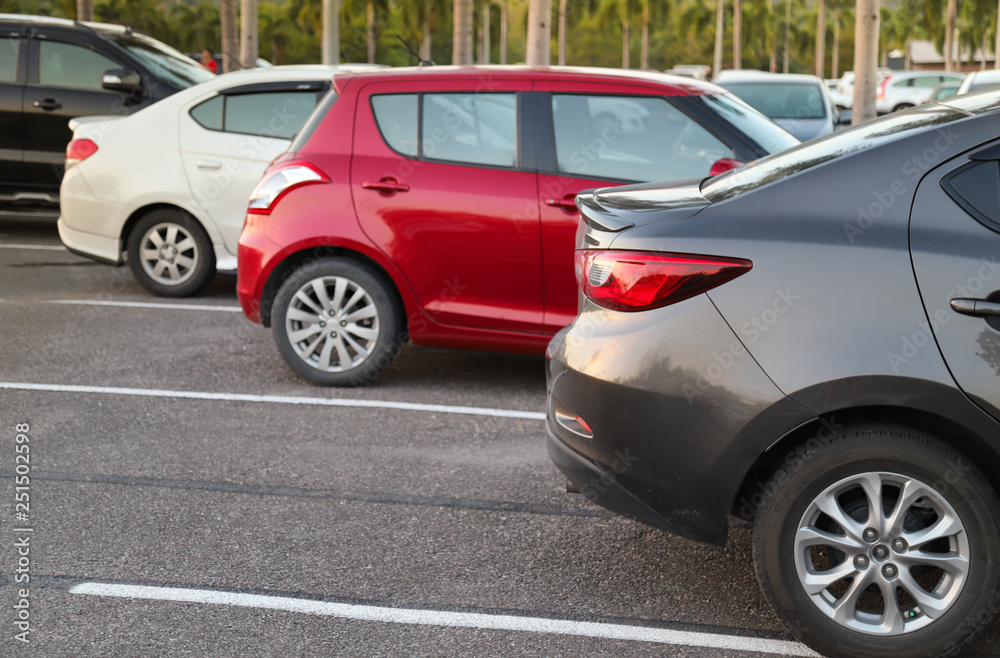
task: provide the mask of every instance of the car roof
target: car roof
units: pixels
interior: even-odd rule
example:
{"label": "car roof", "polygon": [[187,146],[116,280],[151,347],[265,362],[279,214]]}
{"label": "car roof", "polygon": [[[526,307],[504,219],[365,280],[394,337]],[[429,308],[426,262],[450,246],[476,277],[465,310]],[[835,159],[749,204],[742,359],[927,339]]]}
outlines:
{"label": "car roof", "polygon": [[974,71],[967,75],[976,82],[985,82],[993,80],[1000,80],[1000,70],[992,70],[986,70]]}
{"label": "car roof", "polygon": [[[487,74],[493,79],[525,79],[588,83],[601,82],[636,83],[670,87],[675,95],[691,95],[725,93],[724,89],[710,83],[686,77],[651,71],[644,71],[589,67],[538,67],[518,65],[506,66],[448,66],[401,67],[372,71],[339,73],[335,78],[336,88],[341,89],[352,79],[363,79],[367,81],[397,80],[418,77],[430,80],[476,80]],[[484,81],[482,88],[486,89],[488,81]]]}

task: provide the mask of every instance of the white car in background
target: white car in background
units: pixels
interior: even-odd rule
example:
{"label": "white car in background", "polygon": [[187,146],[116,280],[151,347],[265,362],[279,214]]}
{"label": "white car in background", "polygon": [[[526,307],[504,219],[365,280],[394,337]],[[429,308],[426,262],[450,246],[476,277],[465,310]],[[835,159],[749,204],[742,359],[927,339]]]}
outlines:
{"label": "white car in background", "polygon": [[207,286],[217,271],[236,272],[237,245],[251,191],[268,164],[286,148],[330,86],[336,70],[371,68],[368,64],[335,66],[292,66],[234,72],[191,87],[131,116],[100,116],[72,119],[73,139],[67,148],[66,171],[60,191],[59,237],[70,251],[118,266],[126,260],[139,282],[153,294],[174,297],[191,296]]}
{"label": "white car in background", "polygon": [[991,88],[1000,87],[1000,70],[982,70],[970,72],[961,83],[955,95],[964,94]]}
{"label": "white car in background", "polygon": [[930,100],[931,95],[940,83],[950,81],[961,82],[965,76],[959,73],[940,71],[894,71],[882,80],[876,90],[876,106],[878,114],[885,114],[910,108]]}
{"label": "white car in background", "polygon": [[745,70],[721,72],[713,81],[743,100],[800,140],[807,141],[833,132],[840,118],[840,112],[831,99],[826,83],[817,76],[801,74],[784,74]]}

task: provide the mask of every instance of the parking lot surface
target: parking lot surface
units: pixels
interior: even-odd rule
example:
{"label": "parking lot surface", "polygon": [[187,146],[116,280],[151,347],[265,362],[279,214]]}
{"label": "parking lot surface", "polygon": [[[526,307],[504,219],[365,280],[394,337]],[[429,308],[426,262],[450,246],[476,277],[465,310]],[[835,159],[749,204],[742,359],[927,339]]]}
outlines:
{"label": "parking lot surface", "polygon": [[[4,583],[0,655],[77,656],[713,656],[812,655],[786,632],[761,597],[752,570],[748,529],[735,529],[726,549],[697,544],[613,515],[565,492],[565,482],[547,458],[544,443],[544,370],[542,358],[408,349],[371,387],[327,390],[300,380],[284,365],[267,330],[247,322],[237,308],[233,277],[220,275],[205,293],[185,301],[150,297],[124,269],[93,263],[62,250],[52,220],[25,220],[0,219],[0,449],[5,501],[0,544]],[[996,622],[967,655],[1000,655],[1000,627]]]}

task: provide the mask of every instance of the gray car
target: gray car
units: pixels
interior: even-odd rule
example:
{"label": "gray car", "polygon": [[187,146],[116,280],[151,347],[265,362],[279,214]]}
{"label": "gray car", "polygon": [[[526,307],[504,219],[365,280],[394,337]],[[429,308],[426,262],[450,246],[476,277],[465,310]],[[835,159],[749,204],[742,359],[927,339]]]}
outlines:
{"label": "gray car", "polygon": [[763,72],[737,71],[723,71],[714,81],[734,94],[802,141],[807,141],[833,132],[839,117],[839,112],[829,95],[829,91],[823,80],[816,76],[795,74],[775,74]]}
{"label": "gray car", "polygon": [[603,190],[578,196],[584,224],[578,243],[577,274],[582,292],[580,314],[548,346],[548,427],[550,456],[578,491],[609,509],[686,538],[724,545],[734,515],[753,524],[754,563],[765,596],[793,633],[825,656],[936,656],[957,651],[994,618],[1000,581],[1000,222],[1000,91],[988,91],[925,105],[819,139],[693,185],[645,185]]}

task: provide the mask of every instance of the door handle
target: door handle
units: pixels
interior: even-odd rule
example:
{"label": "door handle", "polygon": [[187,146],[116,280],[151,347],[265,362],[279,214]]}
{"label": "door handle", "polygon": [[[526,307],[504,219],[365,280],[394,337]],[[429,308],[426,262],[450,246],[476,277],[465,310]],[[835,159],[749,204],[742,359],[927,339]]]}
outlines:
{"label": "door handle", "polygon": [[57,101],[51,98],[47,98],[39,101],[34,101],[33,106],[41,109],[47,111],[51,111],[59,109],[63,107],[63,105]]}
{"label": "door handle", "polygon": [[217,161],[203,160],[196,161],[196,166],[200,168],[207,169],[222,169],[222,163]]}
{"label": "door handle", "polygon": [[951,300],[950,304],[953,310],[961,314],[978,317],[987,317],[1000,316],[1000,303],[982,299],[957,298]]}
{"label": "door handle", "polygon": [[387,177],[375,182],[363,182],[360,186],[364,189],[368,189],[377,191],[383,194],[393,194],[399,192],[404,192],[409,191],[410,186],[404,183],[400,183],[395,178]]}
{"label": "door handle", "polygon": [[578,211],[578,208],[574,200],[576,195],[568,195],[560,199],[554,198],[550,198],[545,201],[545,204],[549,206],[561,208],[566,211],[571,212]]}

